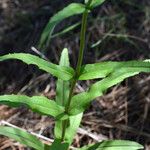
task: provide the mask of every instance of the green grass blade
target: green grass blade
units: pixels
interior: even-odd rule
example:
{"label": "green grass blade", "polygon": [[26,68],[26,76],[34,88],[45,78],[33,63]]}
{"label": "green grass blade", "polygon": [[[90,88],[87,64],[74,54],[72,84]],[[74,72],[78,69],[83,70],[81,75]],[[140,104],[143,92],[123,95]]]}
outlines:
{"label": "green grass blade", "polygon": [[55,34],[51,36],[51,38],[55,38],[55,37],[63,35],[73,30],[78,27],[81,23],[82,22],[78,22],[70,26]]}
{"label": "green grass blade", "polygon": [[132,64],[132,67],[129,67],[128,68],[128,63],[130,64],[129,62],[125,65],[126,67],[119,68],[114,71],[114,72],[110,74],[105,78],[100,81],[93,84],[87,92],[84,92],[73,97],[71,106],[70,110],[70,114],[74,114],[74,115],[82,112],[86,109],[91,101],[97,97],[102,96],[105,91],[109,88],[121,82],[127,78],[138,74],[141,72],[150,72],[150,63],[148,62],[145,64],[144,62],[142,67],[142,65],[137,67],[133,67],[137,65],[137,62]]}
{"label": "green grass blade", "polygon": [[126,68],[128,68],[135,69],[140,71],[142,68],[145,69],[145,70],[150,68],[150,64],[149,62],[137,61],[130,61],[126,62],[103,62],[92,64],[88,64],[82,67],[81,76],[80,74],[79,80],[87,80],[94,79],[103,78],[107,76],[111,73],[115,72],[118,69],[123,68],[121,69]]}
{"label": "green grass blade", "polygon": [[27,132],[23,130],[16,128],[1,126],[0,127],[0,135],[3,135],[13,139],[26,146],[39,150],[44,150],[44,146],[45,146],[39,139]]}
{"label": "green grass blade", "polygon": [[[56,93],[57,97],[56,95],[56,100],[57,104],[62,105],[60,106],[65,106],[67,102],[69,94],[69,81],[64,81],[60,79],[58,79],[57,84]],[[68,124],[68,126],[66,130],[65,139],[69,144],[71,144],[78,128],[80,124],[82,117],[82,113],[80,114],[75,116],[69,117]],[[55,126],[55,136],[57,139],[61,139],[62,134],[63,122],[64,121],[58,120],[60,121],[56,121]],[[64,49],[61,56],[60,62],[60,66],[68,66],[70,65],[69,61],[68,50],[66,49]]]}
{"label": "green grass blade", "polygon": [[112,140],[108,141],[105,141],[100,143],[94,144],[92,144],[88,146],[82,147],[84,148],[76,149],[79,150],[136,150],[143,149],[143,146],[142,145],[135,142],[123,140]]}
{"label": "green grass blade", "polygon": [[20,95],[4,95],[0,96],[0,104],[4,104],[12,107],[25,106],[26,106],[32,110],[33,111],[44,115],[48,115],[52,116],[56,118],[63,118],[64,116],[64,118],[68,117],[64,115],[64,107],[57,105],[58,104],[54,101],[48,99],[48,98],[41,96],[35,96],[31,97]]}
{"label": "green grass blade", "polygon": [[13,54],[9,54],[2,56],[0,56],[0,61],[3,61],[9,59],[16,59],[20,60],[29,65],[32,64],[32,65],[36,65],[40,69],[45,71],[63,80],[70,80],[73,76],[74,71],[73,70],[71,67],[65,67],[54,64],[47,61],[38,57],[39,56],[30,55],[32,54],[19,53],[15,53]]}
{"label": "green grass blade", "polygon": [[47,24],[44,30],[43,30],[39,44],[39,48],[42,48],[43,47],[45,43],[49,43],[50,40],[55,27],[55,26],[63,20],[69,17],[76,15],[81,14],[83,13],[85,9],[85,5],[79,4],[81,3],[72,3],[70,4],[63,9],[61,10],[53,16]]}

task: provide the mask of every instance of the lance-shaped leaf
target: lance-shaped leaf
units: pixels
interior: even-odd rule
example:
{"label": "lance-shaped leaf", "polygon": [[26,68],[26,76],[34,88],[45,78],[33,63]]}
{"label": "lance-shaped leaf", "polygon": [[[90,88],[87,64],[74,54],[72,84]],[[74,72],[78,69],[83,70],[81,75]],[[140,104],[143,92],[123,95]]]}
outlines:
{"label": "lance-shaped leaf", "polygon": [[16,128],[1,126],[0,127],[0,135],[3,135],[13,139],[28,147],[29,147],[39,150],[44,150],[45,145],[37,138],[29,133],[23,130]]}
{"label": "lance-shaped leaf", "polygon": [[[60,79],[59,78],[57,82],[56,95],[56,100],[57,104],[62,105],[60,106],[65,106],[68,99],[69,93],[69,81],[64,81]],[[69,51],[65,48],[62,53],[61,56],[60,63],[59,65],[63,67],[63,66],[68,67],[70,66],[68,52]]]}
{"label": "lance-shaped leaf", "polygon": [[36,65],[40,69],[45,71],[57,77],[62,79],[63,80],[70,80],[73,76],[73,72],[74,72],[72,68],[70,67],[65,67],[54,64],[47,61],[38,57],[39,56],[30,55],[32,54],[19,53],[15,53],[13,54],[9,54],[2,56],[0,56],[0,61],[3,61],[9,59],[16,59],[20,60],[29,65],[32,64],[32,65]]}
{"label": "lance-shaped leaf", "polygon": [[52,35],[51,38],[54,38],[65,34],[73,30],[78,27],[81,23],[82,22],[78,22],[74,24],[69,26],[70,27],[67,27],[61,31]]}
{"label": "lance-shaped leaf", "polygon": [[[97,97],[102,96],[105,91],[109,88],[121,82],[125,79],[132,76],[139,74],[141,72],[150,72],[150,67],[144,66],[143,67],[137,68],[129,67],[125,67],[116,69],[113,73],[110,74],[105,78],[98,82],[97,82],[91,86],[87,92],[84,92],[73,97],[70,110],[70,114],[74,114],[74,115],[82,112],[87,108],[91,101],[95,99]],[[147,64],[148,66],[150,65],[148,64]]]}
{"label": "lance-shaped leaf", "polygon": [[102,4],[102,3],[106,1],[104,0],[93,0],[91,4],[91,8],[92,6],[93,8],[98,6]]}
{"label": "lance-shaped leaf", "polygon": [[111,73],[112,73],[121,68],[121,69],[126,68],[128,68],[139,71],[144,69],[145,71],[150,68],[150,62],[136,61],[130,61],[126,62],[103,62],[92,64],[88,64],[82,67],[81,74],[79,78],[79,80],[88,80],[92,79],[103,78],[107,76]]}
{"label": "lance-shaped leaf", "polygon": [[60,106],[54,101],[48,99],[48,98],[41,96],[35,96],[31,97],[20,95],[3,95],[1,96],[0,97],[0,104],[4,104],[12,107],[25,106],[26,106],[31,109],[31,110],[39,113],[44,115],[48,115],[52,116],[56,118],[60,118],[65,119],[67,117],[64,113],[64,107]]}
{"label": "lance-shaped leaf", "polygon": [[70,4],[63,9],[61,10],[52,17],[46,26],[42,33],[39,45],[40,48],[42,48],[45,43],[49,43],[49,41],[53,32],[54,29],[56,25],[62,21],[63,20],[69,17],[83,13],[85,10],[85,5],[78,3],[72,3]]}
{"label": "lance-shaped leaf", "polygon": [[142,145],[135,142],[123,140],[109,140],[111,141],[106,141],[94,144],[92,144],[88,146],[82,147],[84,148],[76,149],[79,150],[136,150],[143,149],[143,146]]}
{"label": "lance-shaped leaf", "polygon": [[[67,102],[69,95],[69,81],[64,81],[60,79],[58,79],[57,84],[56,93],[57,97],[56,95],[56,100],[57,104],[62,105],[60,106],[65,106]],[[80,114],[75,116],[69,117],[68,121],[68,125],[66,131],[65,138],[64,136],[65,141],[66,141],[70,144],[72,143],[74,136],[80,124],[82,117],[82,113]],[[60,139],[61,139],[62,134],[63,126],[64,121],[60,120],[58,120],[57,122],[56,120],[55,129],[55,138]],[[66,49],[64,49],[61,56],[60,62],[60,66],[68,66],[70,65],[69,61],[68,50]]]}
{"label": "lance-shaped leaf", "polygon": [[[65,106],[67,102],[69,94],[69,81],[64,81],[60,79],[59,78],[57,82],[56,93],[56,103],[61,106]],[[60,120],[58,120],[55,122],[54,135],[55,133],[55,138],[57,139],[61,139],[63,129],[64,121]],[[66,49],[66,48],[62,51],[59,65],[62,66],[69,66],[70,64],[69,62],[68,49]]]}

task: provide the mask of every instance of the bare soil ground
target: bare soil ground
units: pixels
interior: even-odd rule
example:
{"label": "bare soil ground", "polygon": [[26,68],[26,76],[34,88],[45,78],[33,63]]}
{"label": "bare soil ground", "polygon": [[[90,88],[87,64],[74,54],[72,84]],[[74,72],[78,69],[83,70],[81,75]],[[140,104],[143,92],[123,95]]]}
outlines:
{"label": "bare soil ground", "polygon": [[[150,150],[150,85],[150,76],[147,74],[141,74],[129,79],[107,91],[105,95],[93,101],[90,107],[85,113],[79,130],[74,140],[73,147],[79,147],[91,143],[107,139],[126,139],[139,142],[144,145],[146,150]],[[84,59],[84,63],[91,63],[100,61],[115,60],[117,61],[143,59],[150,58],[150,4],[149,0],[140,1],[136,0],[130,1],[118,0],[117,2],[113,0],[110,0],[101,7],[99,7],[90,15],[87,33],[87,42],[86,53]],[[13,2],[10,0],[0,0],[0,56],[9,52],[20,52],[35,53],[31,50],[31,46],[36,46],[43,28],[50,17],[50,16],[69,3],[70,1],[63,2],[60,0],[56,0],[52,2],[48,0],[43,1],[37,0],[14,0]],[[17,61],[8,61],[6,62],[0,63],[0,94],[8,94],[15,93],[31,95],[44,95],[50,98],[55,98],[55,80],[54,78],[32,66],[27,66]],[[5,123],[9,123],[16,126],[41,135],[53,139],[53,133],[54,121],[52,118],[38,115],[25,108],[10,108],[6,106],[0,106],[0,121],[5,120]],[[66,34],[57,37],[52,40],[46,50],[40,50],[53,62],[58,63],[61,51],[65,47],[69,48],[71,64],[75,67],[77,54],[79,47],[79,35],[80,27]],[[0,137],[0,150],[27,150],[27,148],[12,140],[5,137]],[[59,32],[64,27],[79,21],[80,17],[74,17],[76,18],[64,21],[58,26],[55,32]],[[76,88],[76,92],[80,92],[86,90],[88,86],[91,82],[87,81],[81,83],[79,82]]]}

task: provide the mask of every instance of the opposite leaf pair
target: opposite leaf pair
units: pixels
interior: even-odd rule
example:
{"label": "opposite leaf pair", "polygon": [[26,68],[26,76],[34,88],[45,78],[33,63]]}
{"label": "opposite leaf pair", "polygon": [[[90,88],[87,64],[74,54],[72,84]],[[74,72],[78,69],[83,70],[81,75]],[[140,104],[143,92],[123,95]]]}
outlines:
{"label": "opposite leaf pair", "polygon": [[[59,78],[57,85],[56,98],[56,102],[50,101],[44,97],[34,97],[30,98],[26,96],[22,97],[22,96],[9,95],[1,96],[0,103],[5,103],[9,100],[9,104],[17,105],[19,102],[27,106],[36,111],[42,110],[40,112],[45,114],[50,115],[58,119],[58,118],[62,120],[68,116],[66,115],[71,115],[71,116],[79,114],[83,112],[87,107],[91,101],[97,97],[102,96],[105,91],[109,88],[119,83],[125,79],[140,73],[141,72],[150,72],[150,62],[137,61],[119,62],[102,62],[94,64],[88,64],[83,66],[79,76],[79,80],[88,80],[93,79],[104,78],[89,87],[88,91],[73,96],[71,105],[69,109],[69,114],[65,114],[65,107],[68,96],[70,80],[74,78],[74,69],[69,66],[69,60],[68,56],[67,49],[64,49],[60,66],[49,62],[38,57],[30,54],[18,53],[5,55],[0,57],[0,61],[11,59],[17,59],[22,61],[28,64],[32,64],[37,66],[41,69]],[[55,111],[46,110],[50,108]],[[66,63],[64,57],[68,61]],[[41,105],[42,101],[44,103]],[[27,100],[30,99],[30,102]],[[34,107],[32,106],[34,103]],[[63,101],[59,100],[62,99]]]}
{"label": "opposite leaf pair", "polygon": [[[90,64],[83,66],[79,78],[84,80],[86,79],[90,79],[105,78],[100,81],[92,85],[87,92],[85,92],[78,94],[73,97],[70,109],[69,114],[65,114],[65,106],[67,102],[69,92],[68,92],[70,84],[70,80],[66,81],[66,79],[72,79],[74,70],[69,66],[69,62],[68,53],[67,49],[64,49],[61,56],[60,65],[56,65],[48,62],[36,56],[28,54],[10,54],[0,57],[0,61],[8,59],[18,59],[28,64],[33,64],[37,66],[41,69],[58,77],[56,92],[56,101],[50,100],[45,97],[41,96],[35,96],[31,97],[19,95],[4,95],[0,96],[0,104],[5,104],[14,107],[24,105],[28,107],[34,111],[44,115],[52,116],[56,119],[55,130],[55,141],[52,145],[51,150],[55,150],[56,147],[61,144],[62,131],[64,120],[68,120],[67,128],[64,137],[66,143],[62,144],[61,148],[64,147],[64,150],[67,150],[72,141],[78,127],[79,127],[82,117],[82,113],[93,99],[97,97],[102,95],[104,91],[128,77],[137,74],[142,71],[143,72],[150,72],[150,62],[137,61],[121,62],[103,62],[94,64]],[[104,149],[104,145],[108,143],[108,147],[105,146],[105,149],[111,150],[115,149],[123,144],[127,146],[127,148],[132,146],[134,150],[138,149],[142,147],[134,142],[124,141],[110,141],[106,141],[105,144],[98,144],[85,147],[81,149],[94,150],[96,146],[98,150]],[[35,148],[35,145],[28,142],[24,142],[18,140],[19,133],[22,138],[19,137],[21,139],[25,138],[25,139],[30,141],[31,136],[28,136],[29,133],[23,133],[26,131],[19,131],[19,129],[15,129],[2,126],[0,134],[8,136],[30,147]],[[46,150],[49,149],[49,145],[38,144],[36,147],[40,145],[42,147]],[[60,73],[65,75],[65,80],[62,80],[62,76],[60,76]],[[6,129],[9,132],[5,132]]]}

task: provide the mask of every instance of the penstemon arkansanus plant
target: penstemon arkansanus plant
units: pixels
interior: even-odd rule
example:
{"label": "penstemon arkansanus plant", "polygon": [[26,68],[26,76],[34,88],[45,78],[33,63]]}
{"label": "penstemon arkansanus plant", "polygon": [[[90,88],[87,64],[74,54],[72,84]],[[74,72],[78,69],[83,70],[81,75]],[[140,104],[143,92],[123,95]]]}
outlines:
{"label": "penstemon arkansanus plant", "polygon": [[[56,96],[55,100],[51,100],[43,96],[36,96],[30,97],[23,95],[0,95],[0,104],[8,105],[14,107],[24,105],[31,109],[33,111],[45,115],[54,117],[56,119],[54,133],[55,137],[54,142],[50,145],[42,143],[39,139],[25,131],[17,128],[8,127],[4,126],[0,126],[0,135],[4,135],[14,139],[19,142],[25,145],[34,149],[41,150],[68,150],[72,142],[81,121],[83,113],[90,103],[92,101],[97,97],[102,96],[105,91],[109,88],[119,83],[125,79],[132,76],[139,74],[141,72],[150,72],[150,61],[137,61],[115,62],[98,62],[100,63],[82,65],[85,43],[85,37],[87,21],[88,14],[92,11],[93,8],[97,6],[102,4],[105,0],[85,0],[84,4],[78,3],[73,3],[69,5],[60,11],[51,18],[44,30],[41,37],[39,45],[41,47],[48,43],[52,36],[53,31],[55,27],[58,23],[64,19],[74,15],[82,14],[82,18],[80,40],[80,46],[78,59],[77,64],[75,70],[70,66],[68,54],[68,50],[65,48],[62,53],[59,66],[36,56],[29,54],[22,53],[18,53],[8,54],[0,57],[0,62],[9,59],[16,59],[20,60],[29,65],[31,64],[34,65],[58,78],[56,92]],[[81,148],[78,148],[78,150],[134,150],[141,149],[144,147],[136,142],[121,140],[109,140],[105,141],[91,145],[87,145]],[[90,86],[88,90],[79,94],[74,95],[74,91],[76,84],[79,80],[91,80],[94,79],[100,79],[99,81]]]}

